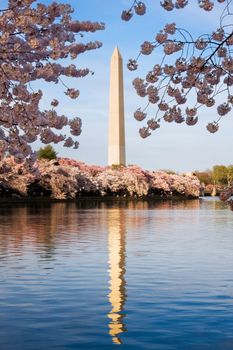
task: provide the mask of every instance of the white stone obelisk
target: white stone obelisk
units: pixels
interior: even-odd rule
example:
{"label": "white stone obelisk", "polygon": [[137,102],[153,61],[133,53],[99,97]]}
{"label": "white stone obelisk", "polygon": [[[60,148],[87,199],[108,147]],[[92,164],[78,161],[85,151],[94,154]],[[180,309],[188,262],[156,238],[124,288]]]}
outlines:
{"label": "white stone obelisk", "polygon": [[109,127],[108,150],[108,165],[126,165],[125,148],[125,138],[124,115],[124,102],[123,79],[123,75],[122,58],[120,52],[116,46],[111,58],[110,73],[110,97],[109,104]]}

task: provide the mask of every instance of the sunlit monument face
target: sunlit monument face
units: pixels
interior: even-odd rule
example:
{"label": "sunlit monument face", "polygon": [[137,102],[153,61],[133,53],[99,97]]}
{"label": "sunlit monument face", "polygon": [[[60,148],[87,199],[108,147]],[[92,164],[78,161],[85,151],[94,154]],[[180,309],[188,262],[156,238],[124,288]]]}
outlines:
{"label": "sunlit monument face", "polygon": [[123,83],[123,79],[122,58],[119,51],[117,47],[116,47],[111,58],[110,75],[110,96],[109,119],[109,129],[108,152],[108,165],[125,165],[126,161],[125,152],[125,139],[124,116],[124,104]]}

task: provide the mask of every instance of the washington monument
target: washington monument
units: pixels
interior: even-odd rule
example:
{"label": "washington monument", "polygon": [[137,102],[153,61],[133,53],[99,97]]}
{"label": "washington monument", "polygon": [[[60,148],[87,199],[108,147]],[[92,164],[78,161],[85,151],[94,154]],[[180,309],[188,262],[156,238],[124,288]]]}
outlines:
{"label": "washington monument", "polygon": [[124,104],[123,81],[123,77],[122,58],[120,52],[116,46],[111,58],[110,73],[110,80],[109,121],[108,149],[108,165],[110,166],[114,164],[119,165],[126,165],[125,148],[125,138],[124,115]]}

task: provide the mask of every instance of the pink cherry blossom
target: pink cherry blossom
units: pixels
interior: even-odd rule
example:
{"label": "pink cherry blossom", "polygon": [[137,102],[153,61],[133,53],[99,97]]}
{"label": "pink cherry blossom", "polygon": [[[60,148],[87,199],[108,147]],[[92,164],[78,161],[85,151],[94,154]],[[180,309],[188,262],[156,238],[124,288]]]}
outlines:
{"label": "pink cherry blossom", "polygon": [[147,115],[147,114],[143,112],[139,109],[138,110],[134,112],[134,118],[139,121],[141,121],[145,119]]}
{"label": "pink cherry blossom", "polygon": [[211,133],[214,133],[218,131],[219,127],[218,123],[216,122],[211,122],[213,123],[208,123],[207,127],[206,125],[207,130]]}
{"label": "pink cherry blossom", "polygon": [[37,160],[33,169],[27,162],[21,163],[22,155],[17,154],[15,158],[11,157],[6,158],[0,162],[0,177],[1,185],[8,189],[20,197],[34,196],[33,191],[34,186],[40,186],[42,192],[38,195],[46,195],[59,200],[90,195],[97,196],[114,196],[141,197],[157,195],[161,197],[170,197],[173,195],[180,195],[186,197],[190,196],[196,198],[199,196],[200,184],[199,180],[194,176],[189,176],[174,174],[169,174],[164,171],[146,171],[137,166],[133,165],[126,167],[103,167],[92,165],[88,165],[82,162],[66,158],[60,158],[51,161],[45,160]]}
{"label": "pink cherry blossom", "polygon": [[138,15],[144,15],[146,11],[146,5],[142,2],[141,1],[137,3],[136,4],[134,7],[135,13]]}
{"label": "pink cherry blossom", "polygon": [[[147,124],[138,131],[142,138],[148,137],[155,128],[151,127],[153,118],[146,120],[150,113],[145,114],[148,108],[154,109],[155,120],[160,126],[160,121],[181,123],[185,121],[187,125],[195,125],[205,113],[205,108],[212,108],[214,113],[217,117],[217,122],[211,122],[207,124],[207,130],[213,134],[219,130],[219,123],[223,116],[232,111],[233,100],[232,96],[233,76],[233,59],[232,55],[233,37],[233,25],[231,19],[233,8],[233,2],[225,0],[198,0],[194,1],[201,10],[212,11],[216,2],[223,4],[223,11],[220,18],[220,26],[215,29],[196,38],[186,30],[177,27],[176,23],[168,23],[152,37],[155,41],[145,40],[142,44],[137,59],[129,59],[134,64],[129,69],[140,69],[140,62],[142,55],[150,55],[155,51],[159,57],[159,49],[162,56],[161,62],[156,61],[153,67],[149,69],[144,78],[138,77],[134,79],[133,85],[139,97],[146,98],[145,106],[141,108],[144,112],[143,116],[136,113],[136,119],[140,120],[145,119]],[[182,10],[192,2],[187,0],[160,0],[161,7],[168,11]],[[222,99],[215,109],[213,108],[219,99],[220,93]],[[200,118],[197,117],[197,110],[200,110]],[[133,1],[133,5],[138,1]]]}
{"label": "pink cherry blossom", "polygon": [[[70,137],[56,132],[70,125],[73,135],[78,136],[80,132],[80,126],[74,126],[67,117],[58,115],[54,109],[50,111],[43,111],[40,107],[43,96],[42,90],[32,91],[31,83],[39,79],[49,83],[63,83],[62,77],[83,77],[90,73],[89,68],[78,69],[75,64],[65,65],[65,60],[75,59],[81,53],[99,48],[102,44],[98,41],[86,42],[79,42],[75,33],[79,33],[80,37],[86,32],[94,32],[104,29],[104,24],[90,21],[78,21],[72,18],[73,10],[69,4],[65,4],[53,2],[46,4],[42,4],[35,0],[8,0],[8,8],[0,10],[0,23],[1,35],[0,40],[1,54],[0,93],[1,99],[0,112],[0,137],[2,145],[2,157],[8,153],[14,156],[17,163],[21,163],[27,157],[29,165],[35,158],[29,144],[39,139],[43,142],[48,143],[52,142],[56,143],[68,140],[66,145],[76,145],[76,141],[71,142]],[[79,90],[67,86],[66,95],[72,98],[78,98]],[[58,106],[59,102],[55,97],[51,103],[52,108]]]}

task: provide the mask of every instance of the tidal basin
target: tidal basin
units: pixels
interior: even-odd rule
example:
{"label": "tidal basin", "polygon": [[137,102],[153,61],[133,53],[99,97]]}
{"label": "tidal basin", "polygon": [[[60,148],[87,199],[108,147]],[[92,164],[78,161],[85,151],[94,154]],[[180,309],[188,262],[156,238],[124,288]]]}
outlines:
{"label": "tidal basin", "polygon": [[185,349],[233,349],[233,214],[228,207],[216,199],[209,199],[159,202],[153,201],[125,201],[113,202],[89,201],[53,203],[49,202],[35,203],[1,204],[0,209],[0,350],[17,350],[116,349],[162,349],[166,350]]}

